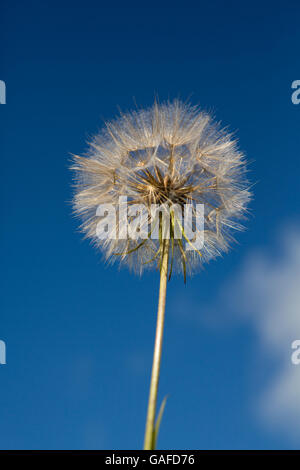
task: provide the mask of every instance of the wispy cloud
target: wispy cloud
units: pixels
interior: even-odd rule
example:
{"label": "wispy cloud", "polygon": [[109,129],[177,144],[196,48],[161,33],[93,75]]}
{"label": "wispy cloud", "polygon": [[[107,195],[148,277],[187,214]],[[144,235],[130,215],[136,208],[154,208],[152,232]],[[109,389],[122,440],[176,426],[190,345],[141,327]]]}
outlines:
{"label": "wispy cloud", "polygon": [[[300,338],[300,227],[291,226],[287,229],[278,231],[273,243],[264,248],[252,250],[236,272],[221,287],[214,302],[206,307],[208,314],[203,318],[211,318],[206,326],[214,326],[222,319],[218,312],[222,311],[222,315],[231,320],[242,321],[251,325],[256,332],[259,367],[266,367],[268,371],[264,388],[257,393],[252,407],[263,424],[273,429],[277,429],[299,439],[300,435],[300,367],[292,364],[291,359],[292,350],[291,345],[293,341]],[[272,376],[268,379],[270,368],[274,371]]]}
{"label": "wispy cloud", "polygon": [[296,366],[291,363],[291,343],[296,339],[300,339],[300,228],[291,227],[284,231],[280,231],[274,245],[265,250],[257,251],[250,254],[237,275],[230,282],[223,293],[229,308],[232,304],[236,312],[245,316],[247,320],[251,322],[258,334],[260,350],[265,353],[265,357],[276,362],[277,366],[277,371],[261,394],[260,402],[253,404],[258,410],[263,422],[273,428],[276,427],[294,437],[300,437],[300,366]]}

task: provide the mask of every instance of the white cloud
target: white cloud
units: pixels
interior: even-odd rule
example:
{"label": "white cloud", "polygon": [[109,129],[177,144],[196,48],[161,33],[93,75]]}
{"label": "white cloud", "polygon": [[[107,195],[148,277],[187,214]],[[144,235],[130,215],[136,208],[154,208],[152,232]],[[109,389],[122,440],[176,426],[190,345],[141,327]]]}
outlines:
{"label": "white cloud", "polygon": [[[255,376],[260,378],[258,387],[253,395],[252,411],[265,427],[284,434],[299,442],[300,436],[300,365],[292,364],[291,357],[293,350],[291,346],[293,341],[300,340],[300,226],[291,226],[277,232],[276,238],[266,247],[252,250],[234,274],[222,284],[221,288],[216,293],[215,301],[207,305],[199,305],[199,292],[188,296],[180,291],[173,300],[170,311],[182,322],[214,329],[234,326],[238,320],[253,328],[257,335],[255,365]],[[263,386],[261,383],[261,377],[265,377]]]}
{"label": "white cloud", "polygon": [[260,416],[265,423],[272,429],[276,428],[282,432],[286,433],[296,440],[299,439],[300,433],[300,429],[299,425],[300,421],[300,367],[290,364],[284,365],[279,373],[268,386],[261,396],[259,407]]}
{"label": "white cloud", "polygon": [[[294,340],[300,340],[300,227],[291,226],[287,229],[277,232],[277,237],[272,244],[260,249],[252,250],[234,275],[223,283],[221,289],[217,292],[215,301],[208,305],[201,305],[200,315],[199,294],[186,299],[186,293],[178,292],[171,310],[182,321],[213,329],[233,326],[238,320],[252,326],[258,337],[256,348],[257,354],[255,358],[256,368],[253,372],[265,377],[265,384],[253,394],[253,411],[264,425],[299,440],[300,436],[300,365],[294,365],[291,361],[292,350],[291,345]],[[181,305],[184,299],[185,308]]]}
{"label": "white cloud", "polygon": [[259,336],[260,344],[260,353],[268,360],[274,359],[277,365],[277,372],[267,385],[261,396],[259,403],[254,405],[264,423],[275,427],[299,439],[300,433],[300,366],[293,365],[291,361],[291,343],[300,337],[300,229],[293,227],[280,233],[275,245],[264,250],[250,253],[242,267],[235,277],[223,288],[219,301],[227,304],[228,309],[233,308],[235,312],[243,315],[246,320],[252,323]]}

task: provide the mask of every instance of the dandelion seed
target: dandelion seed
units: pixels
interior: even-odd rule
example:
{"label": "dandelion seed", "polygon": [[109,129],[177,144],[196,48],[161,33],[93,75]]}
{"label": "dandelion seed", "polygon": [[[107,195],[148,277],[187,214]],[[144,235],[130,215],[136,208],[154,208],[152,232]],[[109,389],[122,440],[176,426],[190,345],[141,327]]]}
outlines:
{"label": "dandelion seed", "polygon": [[[243,229],[240,221],[244,218],[251,195],[246,175],[245,159],[234,138],[213,121],[210,115],[197,107],[177,101],[162,104],[155,103],[151,108],[120,115],[117,119],[106,124],[103,130],[90,142],[86,157],[74,156],[72,168],[75,172],[74,212],[82,218],[81,229],[104,254],[108,261],[124,263],[140,274],[145,269],[156,267],[160,269],[160,288],[157,327],[145,439],[145,448],[152,449],[155,441],[155,416],[164,316],[167,278],[174,272],[181,272],[185,278],[207,262],[227,251],[234,240],[234,231]],[[97,215],[97,208],[101,203],[117,207],[121,198],[127,198],[128,206],[143,205],[146,209],[146,227],[139,227],[141,235],[147,228],[148,237],[123,238],[119,235],[124,233],[123,220],[118,217],[116,231],[117,237],[108,231],[106,239],[97,238],[97,225],[102,216]],[[184,207],[190,204],[192,211],[188,224],[189,233],[195,231],[197,208],[201,203],[204,207],[202,232],[203,242],[201,250],[184,248],[194,248],[193,240],[187,238],[186,231]],[[180,207],[182,218],[180,222],[172,209],[169,216],[170,234],[166,237],[160,217],[157,228],[159,235],[156,239],[151,236],[158,218],[151,209],[154,205],[165,207]],[[137,225],[137,215],[131,215],[130,220]],[[175,238],[176,229],[180,231],[183,237]]]}
{"label": "dandelion seed", "polygon": [[[83,222],[81,228],[97,247],[101,249],[109,261],[125,263],[139,273],[148,268],[157,267],[157,260],[149,261],[159,249],[159,240],[149,239],[140,246],[141,240],[118,239],[108,236],[105,242],[96,237],[96,228],[99,218],[96,214],[98,204],[112,204],[117,206],[120,196],[127,196],[129,204],[145,204],[149,209],[149,232],[153,221],[153,216],[150,211],[151,204],[200,204],[204,204],[204,224],[203,233],[204,241],[200,258],[195,250],[185,252],[187,272],[190,274],[204,263],[227,251],[234,238],[233,231],[241,229],[240,220],[243,216],[250,198],[250,194],[245,176],[245,160],[232,136],[218,127],[206,112],[200,112],[198,108],[175,101],[167,104],[155,104],[152,108],[121,115],[117,120],[107,123],[104,130],[91,141],[87,158],[74,156],[73,169],[76,173],[76,193],[74,199],[74,211],[82,217]],[[168,261],[173,263],[173,271],[183,271],[183,256],[180,242],[174,239],[173,256]],[[126,253],[126,256],[116,257],[115,253]]]}

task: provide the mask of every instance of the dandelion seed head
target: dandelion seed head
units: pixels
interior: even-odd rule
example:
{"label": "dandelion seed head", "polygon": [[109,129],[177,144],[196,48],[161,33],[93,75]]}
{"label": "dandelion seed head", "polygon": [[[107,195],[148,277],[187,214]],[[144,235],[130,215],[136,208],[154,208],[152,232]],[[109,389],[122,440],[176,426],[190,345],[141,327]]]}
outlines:
{"label": "dandelion seed head", "polygon": [[[150,238],[122,239],[109,236],[104,240],[97,237],[96,230],[100,218],[97,214],[97,207],[101,204],[110,204],[117,208],[120,197],[126,196],[129,204],[142,204],[149,209],[146,225],[151,228],[153,214],[149,211],[151,204],[179,205],[190,204],[194,207],[198,204],[204,204],[203,244],[200,257],[196,250],[183,251],[181,242],[173,239],[172,256],[168,262],[174,264],[174,271],[182,271],[184,266],[190,274],[205,263],[227,251],[234,240],[234,231],[242,229],[241,221],[245,216],[251,195],[246,175],[246,165],[245,158],[232,135],[215,123],[210,115],[197,107],[177,100],[160,104],[156,102],[151,108],[127,113],[108,123],[89,143],[87,156],[74,156],[72,167],[75,177],[75,192],[73,202],[74,211],[82,220],[81,229],[104,254],[108,261],[121,261],[140,274],[146,268],[157,267],[157,255],[160,249],[160,240]],[[117,232],[121,235],[123,228],[117,220]]]}

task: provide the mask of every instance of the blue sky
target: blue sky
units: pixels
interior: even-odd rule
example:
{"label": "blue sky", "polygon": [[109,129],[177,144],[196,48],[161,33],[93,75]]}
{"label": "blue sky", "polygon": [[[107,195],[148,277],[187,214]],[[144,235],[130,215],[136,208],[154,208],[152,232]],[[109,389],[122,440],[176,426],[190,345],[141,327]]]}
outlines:
{"label": "blue sky", "polygon": [[[299,267],[299,189],[300,106],[291,102],[291,83],[300,78],[299,53],[299,2],[166,2],[73,2],[53,1],[2,2],[0,24],[0,79],[7,83],[7,104],[0,106],[1,138],[1,295],[0,338],[7,343],[7,365],[0,365],[0,448],[5,449],[133,449],[142,447],[156,314],[158,272],[149,272],[139,279],[127,271],[103,265],[100,255],[77,232],[77,221],[71,217],[71,176],[68,168],[70,153],[82,153],[86,148],[86,140],[102,126],[103,119],[111,119],[120,109],[151,105],[156,94],[161,100],[182,97],[214,113],[216,119],[237,132],[242,150],[252,162],[250,177],[256,183],[247,232],[238,235],[239,243],[227,256],[212,263],[185,284],[177,277],[168,284],[167,315],[159,398],[169,395],[159,438],[159,449],[250,449],[299,448],[300,432],[292,418],[300,415],[300,402],[284,393],[285,389],[300,391],[300,366],[290,370],[290,339],[300,339],[298,288],[293,284]],[[277,295],[276,309],[270,301]]]}

